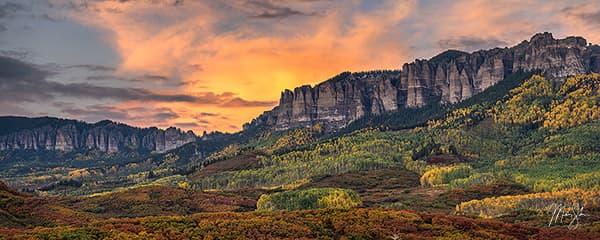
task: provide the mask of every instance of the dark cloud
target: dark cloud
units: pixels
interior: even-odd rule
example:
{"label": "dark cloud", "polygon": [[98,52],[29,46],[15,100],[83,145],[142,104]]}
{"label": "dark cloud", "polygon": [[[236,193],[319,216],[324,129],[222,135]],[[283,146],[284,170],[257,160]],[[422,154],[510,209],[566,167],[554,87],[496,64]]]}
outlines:
{"label": "dark cloud", "polygon": [[487,49],[506,45],[509,44],[505,41],[493,38],[489,38],[485,39],[484,38],[464,36],[465,37],[450,38],[446,39],[442,39],[437,42],[439,48],[444,50],[449,49],[455,49],[469,51],[474,51],[483,49]]}
{"label": "dark cloud", "polygon": [[174,0],[173,2],[172,0],[172,5],[175,6],[180,6],[184,4],[184,0]]}
{"label": "dark cloud", "polygon": [[6,2],[8,3],[0,4],[0,19],[9,18],[13,17],[14,15],[20,11],[23,11],[28,9],[23,5],[17,3],[11,2]]}
{"label": "dark cloud", "polygon": [[182,128],[195,128],[200,126],[195,122],[182,122],[181,123],[177,123],[173,124],[177,127]]}
{"label": "dark cloud", "polygon": [[247,4],[253,7],[258,9],[261,13],[256,15],[251,16],[252,18],[271,19],[278,19],[285,18],[293,16],[315,16],[319,15],[316,12],[308,13],[293,9],[289,7],[282,6],[276,5],[268,1],[248,1]]}
{"label": "dark cloud", "polygon": [[570,16],[577,18],[582,21],[588,24],[593,25],[600,25],[600,10],[588,11],[585,10],[590,8],[589,6],[584,4],[585,5],[570,6],[565,8],[561,10],[561,13]]}
{"label": "dark cloud", "polygon": [[[169,119],[174,119],[179,117],[179,115],[173,112],[161,112],[159,113],[149,114],[149,117],[152,119],[163,122]],[[156,110],[151,109],[147,109],[143,112],[151,112]]]}
{"label": "dark cloud", "polygon": [[76,107],[71,103],[57,102],[52,105],[58,107],[62,113],[81,119],[92,122],[104,119],[108,119],[122,121],[142,121],[154,123],[160,122],[164,122],[178,118],[180,116],[167,108],[149,108],[143,107],[121,108],[114,106],[97,104],[99,105],[92,105],[84,107]]}
{"label": "dark cloud", "polygon": [[[154,4],[160,4],[174,6],[180,6],[184,4],[184,0],[147,0],[144,2]],[[126,3],[130,2],[131,3],[141,2],[142,1],[134,0],[97,0],[100,1],[117,1],[121,3]]]}
{"label": "dark cloud", "polygon": [[116,2],[124,4],[126,3],[139,4],[161,4],[161,5],[178,7],[184,5],[184,0],[128,0],[95,0],[91,1],[76,1],[60,2],[55,4],[49,3],[48,6],[49,8],[62,9],[66,9],[72,11],[85,11],[106,12],[116,14],[124,13],[120,8],[116,7],[112,7],[101,9],[94,3],[99,2]]}
{"label": "dark cloud", "polygon": [[209,117],[219,116],[219,114],[210,113],[202,112],[201,113],[193,115],[193,116],[196,120],[197,123],[200,123],[204,125],[210,124],[210,121],[209,121],[204,118]]}
{"label": "dark cloud", "polygon": [[213,117],[221,115],[217,113],[202,112],[200,113],[196,116],[205,117]]}
{"label": "dark cloud", "polygon": [[45,78],[48,74],[38,69],[33,65],[25,63],[19,60],[4,56],[0,56],[0,79],[14,78],[27,77],[32,76]]}
{"label": "dark cloud", "polygon": [[236,97],[222,104],[223,107],[234,107],[232,108],[241,107],[271,107],[273,106],[277,103],[273,101],[249,101]]}
{"label": "dark cloud", "polygon": [[115,71],[116,69],[116,68],[108,66],[91,64],[82,64],[78,65],[72,65],[67,67],[70,68],[79,68],[84,69],[90,71]]}
{"label": "dark cloud", "polygon": [[144,75],[140,78],[148,80],[161,81],[168,81],[171,79],[169,78],[164,76],[158,75]]}
{"label": "dark cloud", "polygon": [[[54,98],[58,96],[94,99],[108,99],[130,101],[175,102],[186,102],[199,104],[218,105],[225,107],[250,107],[273,106],[275,102],[253,101],[249,101],[236,97],[236,93],[228,92],[217,94],[210,92],[203,92],[195,94],[180,94],[160,92],[156,92],[140,88],[127,88],[100,86],[88,83],[65,83],[48,80],[51,77],[55,75],[54,72],[43,70],[36,65],[24,62],[13,58],[0,56],[0,90],[3,94],[0,97],[0,101],[11,102],[33,102],[46,101]],[[165,77],[154,75],[146,75],[142,77],[146,79],[157,80],[166,79]]]}
{"label": "dark cloud", "polygon": [[86,80],[95,81],[112,81],[117,80],[115,81],[132,82],[139,82],[139,80],[138,79],[128,78],[110,75],[92,75],[94,76],[90,76],[86,77]]}
{"label": "dark cloud", "polygon": [[[90,121],[95,121],[106,118],[114,120],[119,120],[126,119],[130,117],[128,113],[122,110],[117,109],[113,107],[101,105],[94,105],[92,106],[88,106],[84,108],[80,108],[72,106],[67,106],[59,110],[63,113],[79,118]],[[60,104],[54,104],[54,106],[58,106]]]}
{"label": "dark cloud", "polygon": [[159,93],[140,88],[129,88],[109,87],[93,85],[88,83],[74,83],[66,84],[48,81],[43,81],[39,83],[46,88],[44,90],[65,96],[76,97],[82,97],[100,99],[134,100],[147,101],[172,102],[185,102],[208,103],[214,103],[215,99],[211,96],[195,96],[184,94],[177,94]]}
{"label": "dark cloud", "polygon": [[87,83],[64,83],[47,80],[55,73],[41,70],[35,65],[31,64],[12,58],[0,56],[0,90],[3,94],[0,96],[0,100],[5,101],[38,101],[52,98],[56,95],[72,97],[79,97],[99,99],[107,99],[130,100],[179,102],[216,103],[220,102],[219,96],[214,94],[207,94],[196,96],[181,94],[174,94],[158,93],[139,88],[123,88],[99,86]]}
{"label": "dark cloud", "polygon": [[192,65],[188,65],[185,69],[185,70],[190,71],[197,71],[199,72],[204,71],[203,66],[200,64],[190,64]]}
{"label": "dark cloud", "polygon": [[[86,80],[95,81],[116,81],[136,83],[148,83],[148,82],[167,85],[172,86],[180,86],[185,84],[179,80],[170,78],[165,76],[157,75],[143,75],[135,77],[127,77],[112,75],[94,75],[86,77]],[[97,69],[96,71],[102,71]]]}
{"label": "dark cloud", "polygon": [[208,124],[211,123],[207,120],[202,119],[198,119],[197,122],[200,123],[204,124]]}

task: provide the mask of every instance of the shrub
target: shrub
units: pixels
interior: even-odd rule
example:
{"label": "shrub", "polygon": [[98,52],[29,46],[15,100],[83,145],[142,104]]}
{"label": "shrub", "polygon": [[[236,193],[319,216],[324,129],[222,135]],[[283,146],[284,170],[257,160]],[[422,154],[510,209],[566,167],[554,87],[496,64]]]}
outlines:
{"label": "shrub", "polygon": [[557,192],[550,192],[511,196],[506,196],[487,198],[480,200],[473,200],[461,203],[456,206],[457,213],[467,215],[477,215],[481,217],[488,218],[500,217],[507,214],[517,211],[522,211],[526,210],[531,211],[551,213],[554,208],[560,203],[567,204],[577,202],[581,202],[586,210],[590,210],[594,211],[599,209],[600,203],[600,192],[596,191],[586,191],[576,189]]}
{"label": "shrub", "polygon": [[310,188],[312,189],[300,190],[295,190],[261,195],[257,203],[257,210],[300,210],[307,209],[330,208],[336,208],[347,209],[359,206],[362,204],[360,197],[357,193],[349,189],[331,188]]}
{"label": "shrub", "polygon": [[458,164],[460,165],[447,166],[433,167],[427,171],[421,176],[420,181],[421,185],[426,186],[437,186],[450,183],[452,180],[464,178],[468,177],[472,169],[471,165],[462,164]]}

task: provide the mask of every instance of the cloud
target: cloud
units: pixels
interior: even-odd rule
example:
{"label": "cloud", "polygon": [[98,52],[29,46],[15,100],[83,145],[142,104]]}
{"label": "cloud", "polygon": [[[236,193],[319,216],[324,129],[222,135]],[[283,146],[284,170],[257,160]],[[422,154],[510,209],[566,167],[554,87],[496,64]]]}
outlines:
{"label": "cloud", "polygon": [[30,111],[31,110],[25,109],[22,105],[22,104],[7,102],[2,102],[2,104],[0,104],[0,114],[4,115],[8,114],[8,115],[29,116],[35,115]]}
{"label": "cloud", "polygon": [[223,107],[237,108],[242,107],[271,107],[275,106],[277,102],[273,101],[250,101],[242,99],[238,97],[236,97],[222,104]]}
{"label": "cloud", "polygon": [[201,117],[213,117],[221,115],[217,113],[202,112],[200,113],[196,116]]}
{"label": "cloud", "polygon": [[169,121],[179,118],[180,116],[172,110],[167,108],[130,107],[122,107],[113,105],[95,104],[82,107],[78,107],[71,103],[59,102],[55,102],[53,106],[58,107],[61,113],[66,114],[73,118],[82,119],[90,122],[94,122],[105,119],[122,122],[134,123],[139,122],[145,122],[147,126],[156,125],[166,127]]}
{"label": "cloud", "polygon": [[[159,75],[145,74],[138,76],[130,77],[114,75],[95,75],[87,76],[85,80],[94,81],[108,81],[127,82],[135,84],[147,84],[151,83],[159,85],[169,86],[173,87],[182,86],[184,83],[177,79],[173,79],[165,76]],[[98,70],[90,69],[90,71],[105,71],[103,70]]]}
{"label": "cloud", "polygon": [[173,1],[169,1],[171,2],[173,6],[180,6],[184,4],[184,0],[171,0]]}
{"label": "cloud", "polygon": [[[149,114],[150,118],[163,122],[164,122],[171,119],[175,119],[181,116],[173,112],[169,111],[170,112],[157,113]],[[154,109],[147,109],[147,108],[142,112],[155,111]]]}
{"label": "cloud", "polygon": [[[77,118],[86,120],[93,119],[92,121],[99,119],[108,119],[117,121],[118,120],[126,119],[131,116],[125,111],[117,109],[113,107],[100,105],[95,105],[91,106],[86,106],[85,108],[81,108],[72,106],[67,106],[60,109],[61,112]],[[54,104],[55,106],[59,107],[61,104]]]}
{"label": "cloud", "polygon": [[90,71],[114,71],[117,69],[114,67],[101,65],[89,64],[82,64],[78,65],[72,65],[67,67],[70,68],[79,68],[84,69]]}
{"label": "cloud", "polygon": [[99,99],[108,99],[138,101],[150,101],[173,102],[192,102],[209,104],[215,101],[213,97],[209,95],[200,96],[196,96],[184,94],[180,94],[160,93],[140,88],[124,88],[99,86],[87,83],[74,83],[66,84],[49,81],[40,81],[33,84],[37,84],[46,91],[64,96],[75,97],[79,97]]}
{"label": "cloud", "polygon": [[285,18],[293,16],[315,16],[319,15],[316,12],[308,13],[293,9],[289,7],[285,7],[272,4],[270,1],[248,1],[247,4],[252,6],[256,8],[260,11],[263,11],[259,14],[250,16],[253,18],[272,19],[278,19]]}
{"label": "cloud", "polygon": [[205,118],[209,118],[219,116],[219,114],[212,113],[200,112],[202,113],[192,115],[193,119],[197,122],[205,124],[209,124],[210,122]]}
{"label": "cloud", "polygon": [[581,5],[568,6],[562,9],[561,13],[571,17],[577,18],[580,21],[585,23],[589,25],[596,26],[600,25],[600,9],[590,4],[579,4]]}
{"label": "cloud", "polygon": [[472,36],[464,36],[462,37],[454,37],[445,39],[441,39],[437,42],[439,49],[455,49],[467,51],[474,51],[484,49],[488,49],[498,47],[503,47],[509,44],[505,41],[494,38],[483,38]]}
{"label": "cloud", "polygon": [[180,128],[188,129],[193,128],[199,127],[201,125],[199,125],[195,122],[178,122],[180,123],[175,123],[174,125]]}
{"label": "cloud", "polygon": [[[160,4],[170,6],[180,6],[184,4],[184,0],[148,0],[143,3],[152,4]],[[118,0],[118,2],[123,3],[139,3],[142,1],[130,0]],[[109,1],[111,1],[112,0],[107,0]],[[103,0],[99,0],[102,1],[104,1]]]}
{"label": "cloud", "polygon": [[113,80],[127,82],[139,82],[139,79],[122,77],[118,76],[110,75],[91,75],[93,76],[88,76],[87,75],[86,80],[95,81],[109,81]]}
{"label": "cloud", "polygon": [[23,5],[17,3],[11,2],[7,2],[3,4],[0,4],[0,19],[9,18],[15,17],[13,16],[20,11],[23,11],[28,9]]}
{"label": "cloud", "polygon": [[[65,83],[47,80],[55,73],[42,70],[35,65],[11,58],[7,57],[0,57],[0,92],[4,92],[0,99],[6,101],[31,101],[29,102],[41,101],[54,98],[58,95],[68,97],[96,99],[110,99],[126,101],[169,102],[185,102],[199,104],[221,104],[233,107],[237,106],[242,107],[265,104],[259,101],[250,101],[235,97],[235,93],[227,92],[217,94],[210,92],[203,92],[192,94],[182,94],[153,91],[141,88],[127,88],[100,86],[88,83]],[[165,79],[165,77],[151,75],[147,75],[143,78],[150,79]]]}

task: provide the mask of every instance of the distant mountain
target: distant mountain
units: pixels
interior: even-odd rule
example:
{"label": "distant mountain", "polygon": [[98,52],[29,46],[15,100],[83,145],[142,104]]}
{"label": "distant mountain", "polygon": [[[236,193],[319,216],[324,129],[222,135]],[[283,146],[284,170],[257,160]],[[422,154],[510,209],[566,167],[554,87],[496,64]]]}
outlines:
{"label": "distant mountain", "polygon": [[419,107],[432,103],[455,103],[468,99],[518,71],[540,71],[545,77],[556,80],[583,73],[600,72],[600,46],[588,44],[583,37],[568,37],[564,39],[554,39],[551,33],[538,33],[530,39],[510,48],[498,48],[470,53],[453,50],[446,51],[428,60],[418,60],[403,65],[402,70],[361,72],[355,73],[345,72],[313,87],[307,85],[283,92],[278,106],[264,113],[249,123],[245,124],[244,128],[263,127],[283,130],[298,127],[305,127],[320,123],[327,129],[334,130],[341,128],[366,115],[379,115],[383,113],[394,112],[399,109]]}
{"label": "distant mountain", "polygon": [[91,149],[97,149],[101,151],[110,153],[130,151],[147,152],[164,152],[181,146],[187,143],[196,141],[197,137],[192,131],[185,132],[179,129],[172,127],[163,130],[155,127],[147,128],[138,128],[107,120],[102,121],[92,124],[74,120],[62,119],[48,117],[34,118],[6,116],[8,117],[0,117],[0,150],[15,150],[19,149],[42,150],[56,150],[67,151]]}

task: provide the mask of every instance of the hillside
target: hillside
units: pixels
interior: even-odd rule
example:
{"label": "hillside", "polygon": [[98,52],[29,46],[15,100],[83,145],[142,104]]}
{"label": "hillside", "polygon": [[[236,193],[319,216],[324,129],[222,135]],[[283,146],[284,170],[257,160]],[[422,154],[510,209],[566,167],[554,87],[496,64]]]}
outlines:
{"label": "hillside", "polygon": [[21,193],[7,186],[2,182],[0,182],[0,227],[7,227],[52,226],[85,223],[91,221],[95,217],[91,214],[76,211],[61,204],[55,199],[50,199],[32,196],[28,194]]}
{"label": "hillside", "polygon": [[0,229],[0,234],[9,239],[37,238],[42,239],[385,239],[389,238],[404,239],[574,239],[598,239],[599,233],[572,231],[565,229],[532,227],[489,220],[479,220],[461,217],[393,210],[369,209],[342,210],[338,209],[321,209],[323,210],[272,212],[232,213],[202,213],[189,216],[155,217],[120,219],[114,219],[98,222],[88,226],[75,226],[56,228],[38,228],[29,230],[9,229]]}
{"label": "hillside", "polygon": [[[281,132],[267,132],[250,141],[233,144],[206,158],[184,175],[154,176],[138,186],[90,196],[62,198],[35,197],[2,186],[4,227],[0,232],[3,236],[17,238],[101,238],[148,237],[188,239],[209,237],[226,238],[330,238],[341,237],[375,239],[391,236],[422,239],[443,238],[478,239],[484,238],[551,239],[595,239],[599,237],[598,162],[600,149],[599,94],[600,74],[579,75],[558,83],[538,75],[518,74],[510,81],[475,96],[473,101],[433,109],[446,113],[429,115],[426,122],[412,126],[396,119],[400,115],[382,115],[369,127],[338,136],[325,134],[318,125]],[[559,204],[585,206],[583,215],[576,224],[570,224],[571,217],[547,227],[548,221]],[[278,206],[285,209],[326,208],[318,210],[269,211],[266,206]],[[167,155],[176,162],[188,153],[180,149]],[[279,230],[273,231],[276,222]]]}
{"label": "hillside", "polygon": [[[585,195],[598,189],[599,160],[600,146],[598,89],[600,85],[600,74],[590,74],[569,78],[563,83],[558,83],[538,75],[521,75],[512,88],[505,87],[505,94],[498,95],[499,88],[494,89],[494,95],[484,92],[474,98],[479,100],[445,107],[449,110],[438,119],[434,113],[423,125],[397,130],[393,129],[399,115],[382,115],[378,124],[335,138],[321,137],[318,125],[312,128],[294,130],[266,145],[247,144],[228,149],[215,155],[216,163],[208,164],[206,168],[252,152],[262,153],[249,155],[256,163],[253,167],[240,169],[229,167],[219,172],[203,172],[202,168],[188,180],[191,187],[198,189],[227,190],[250,188],[277,189],[281,191],[319,187],[341,187],[357,191],[362,198],[364,206],[377,206],[438,212],[453,213],[456,205],[475,204],[485,209],[489,198],[504,196],[527,197],[529,193],[556,191],[558,195],[550,197],[535,208],[527,205],[495,213],[495,217],[511,216],[516,211],[533,211],[511,220],[543,221],[553,203],[575,200],[561,197],[562,191],[581,190],[581,200],[590,201],[586,208],[590,212],[597,213],[597,195]],[[458,213],[477,214],[479,210],[458,210]]]}

